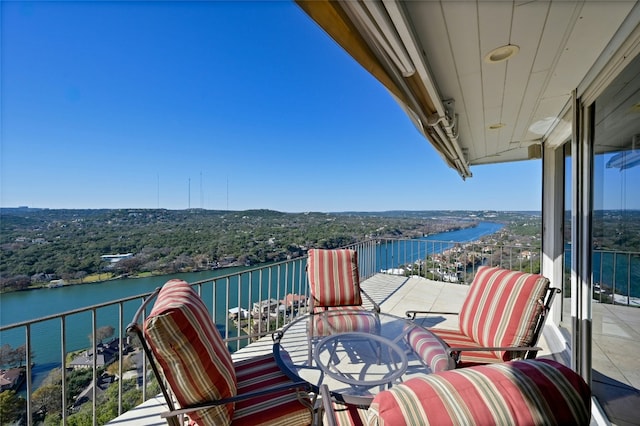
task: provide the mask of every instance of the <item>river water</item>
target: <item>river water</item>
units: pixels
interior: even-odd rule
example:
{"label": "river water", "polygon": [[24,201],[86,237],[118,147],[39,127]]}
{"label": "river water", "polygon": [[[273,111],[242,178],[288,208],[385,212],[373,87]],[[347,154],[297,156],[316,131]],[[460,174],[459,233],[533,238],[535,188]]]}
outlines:
{"label": "river water", "polygon": [[[201,281],[244,270],[249,268],[226,268],[217,270],[132,279],[123,279],[91,284],[66,286],[52,289],[42,289],[9,293],[0,295],[0,322],[2,326],[64,313],[85,307],[151,292],[171,278],[179,278],[189,282]],[[60,319],[33,324],[30,331],[33,344],[32,353],[36,364],[33,381],[35,388],[44,379],[50,370],[59,366],[61,358],[60,338],[62,331]],[[469,242],[494,233],[501,229],[504,225],[488,222],[481,222],[478,226],[462,230],[436,234],[421,239],[423,240],[452,242],[449,244],[442,244],[431,246],[433,251],[441,251],[451,247],[456,242]],[[69,315],[65,322],[68,352],[88,347],[91,343],[90,338],[92,318],[90,312]],[[96,316],[97,327],[110,325],[118,329],[118,307],[99,310]],[[25,331],[21,328],[0,333],[0,345],[8,344],[15,348],[25,343]],[[124,321],[129,320],[141,302],[137,300],[125,305]],[[225,304],[226,300],[216,300],[217,317],[226,315]],[[414,253],[415,260],[428,253]],[[398,253],[398,258],[408,260],[404,253]],[[122,324],[123,329],[128,324]]]}

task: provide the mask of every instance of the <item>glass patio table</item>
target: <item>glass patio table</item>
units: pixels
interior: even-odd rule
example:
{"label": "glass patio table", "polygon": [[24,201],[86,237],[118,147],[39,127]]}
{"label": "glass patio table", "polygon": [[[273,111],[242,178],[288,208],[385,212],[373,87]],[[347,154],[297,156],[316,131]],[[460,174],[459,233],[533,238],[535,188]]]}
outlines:
{"label": "glass patio table", "polygon": [[437,371],[455,368],[455,362],[448,352],[446,343],[424,328],[407,319],[388,314],[346,308],[326,311],[318,314],[307,314],[295,320],[274,334],[274,356],[281,369],[293,379],[307,381],[317,393],[321,385],[326,384],[333,396],[347,403],[368,405],[377,393],[411,378]]}

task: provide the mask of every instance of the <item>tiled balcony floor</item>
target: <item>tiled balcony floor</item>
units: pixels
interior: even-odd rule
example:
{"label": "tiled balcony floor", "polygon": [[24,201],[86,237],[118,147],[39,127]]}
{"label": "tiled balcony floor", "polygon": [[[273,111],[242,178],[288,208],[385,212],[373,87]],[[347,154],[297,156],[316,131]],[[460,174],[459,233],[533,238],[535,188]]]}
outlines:
{"label": "tiled balcony floor", "polygon": [[[619,330],[617,337],[609,336],[610,332],[602,333],[594,329],[594,376],[593,390],[610,419],[617,425],[640,425],[640,394],[637,388],[640,371],[640,309],[605,305],[594,306],[594,315],[601,315],[603,327],[609,331]],[[468,290],[468,286],[431,281],[418,277],[404,277],[382,274],[378,274],[362,283],[363,288],[381,307],[382,311],[404,317],[405,311],[413,309],[458,312]],[[162,398],[153,398],[140,406],[111,421],[109,425],[159,425],[166,424],[158,414],[165,409],[162,405]],[[551,348],[562,347],[553,342],[554,336],[558,336],[557,329],[548,325],[538,345],[544,349],[537,356],[542,357],[552,357],[567,363],[568,353],[553,352]],[[270,337],[266,337],[242,349],[232,355],[234,360],[249,358],[271,351],[273,343]],[[456,318],[435,316],[428,319],[422,318],[424,326],[457,327]],[[618,368],[622,362],[626,367],[622,369]],[[627,334],[621,336],[620,329]],[[614,341],[610,339],[622,339]]]}
{"label": "tiled balcony floor", "polygon": [[[593,307],[592,333],[593,337],[592,352],[592,390],[613,424],[621,426],[628,425],[640,425],[640,308],[594,303]],[[567,312],[569,303],[565,303],[565,318],[571,318]]]}

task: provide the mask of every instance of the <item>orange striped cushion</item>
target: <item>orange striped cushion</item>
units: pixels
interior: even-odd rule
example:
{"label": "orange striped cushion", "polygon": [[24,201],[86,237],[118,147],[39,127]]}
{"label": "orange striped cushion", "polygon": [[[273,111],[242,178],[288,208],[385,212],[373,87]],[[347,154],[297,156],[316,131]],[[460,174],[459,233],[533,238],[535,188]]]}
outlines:
{"label": "orange striped cushion", "polygon": [[[480,267],[468,293],[460,312],[459,319],[461,331],[481,346],[529,346],[531,342],[537,318],[543,308],[542,301],[550,284],[548,279],[540,275],[508,270],[495,267]],[[506,352],[496,352],[495,356],[506,361],[519,356]],[[448,342],[450,346],[454,345]]]}
{"label": "orange striped cushion", "polygon": [[[501,362],[505,361],[501,357],[497,356],[495,351],[462,351],[459,360],[457,367],[462,368],[474,365]],[[457,330],[439,329],[432,329],[431,327],[430,331],[435,334],[447,343],[450,347],[461,348],[475,348],[479,346],[477,343]],[[514,357],[518,355],[517,353],[513,353]]]}
{"label": "orange striped cushion", "polygon": [[447,353],[443,343],[431,333],[418,327],[414,327],[408,332],[407,339],[409,345],[418,355],[430,369],[433,372],[444,371],[455,368],[455,362],[451,356]]}
{"label": "orange striped cushion", "polygon": [[335,250],[309,249],[308,254],[308,263],[307,267],[311,297],[314,299],[314,306],[319,307],[344,306],[354,306],[363,305],[360,293],[357,252],[353,250],[341,249]]}
{"label": "orange striped cushion", "polygon": [[377,395],[369,408],[369,425],[387,426],[415,425],[419,424],[448,425],[472,424],[477,425],[546,425],[553,424],[588,425],[590,420],[590,390],[582,378],[566,366],[550,360],[526,360],[458,369],[411,379]]}
{"label": "orange striped cushion", "polygon": [[[180,406],[187,406],[201,402],[231,397],[236,394],[236,378],[230,354],[202,300],[184,280],[170,280],[162,288],[151,312],[144,325],[145,336]],[[221,425],[230,424],[234,409],[233,403],[191,413],[190,417],[196,424]]]}
{"label": "orange striped cushion", "polygon": [[380,324],[379,317],[374,313],[367,311],[360,307],[340,307],[342,308],[330,309],[324,313],[317,311],[309,318],[309,336],[326,336],[338,333],[351,332],[374,332],[380,328]]}
{"label": "orange striped cushion", "polygon": [[[238,401],[235,406],[233,425],[248,426],[268,425],[273,426],[297,426],[310,425],[312,421],[311,410],[311,404],[308,394],[301,389],[300,394],[290,390],[271,392],[259,397]],[[281,371],[276,362],[272,353],[238,362],[235,364],[238,383],[238,394],[245,394],[251,392],[255,392],[288,383],[292,381]],[[306,401],[307,407],[300,401]]]}

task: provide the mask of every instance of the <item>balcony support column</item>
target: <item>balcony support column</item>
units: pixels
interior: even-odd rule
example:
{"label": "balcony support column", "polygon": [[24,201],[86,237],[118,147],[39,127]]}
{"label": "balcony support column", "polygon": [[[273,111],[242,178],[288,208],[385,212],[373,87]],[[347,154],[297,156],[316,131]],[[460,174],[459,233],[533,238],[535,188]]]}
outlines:
{"label": "balcony support column", "polygon": [[[549,279],[553,287],[557,287],[564,291],[564,273],[563,269],[564,239],[564,168],[564,154],[562,146],[556,148],[543,145],[542,158],[542,248],[541,273]],[[548,322],[552,322],[556,325],[560,323],[562,311],[562,298],[557,298],[549,314]]]}

